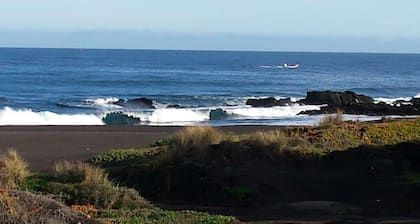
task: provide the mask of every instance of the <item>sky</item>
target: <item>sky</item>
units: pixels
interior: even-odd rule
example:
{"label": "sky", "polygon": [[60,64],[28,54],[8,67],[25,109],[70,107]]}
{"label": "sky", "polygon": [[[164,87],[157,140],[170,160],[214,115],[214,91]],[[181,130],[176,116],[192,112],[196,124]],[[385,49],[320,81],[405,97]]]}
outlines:
{"label": "sky", "polygon": [[[152,0],[4,0],[0,0],[0,46],[5,47],[21,46],[26,47],[144,48],[175,49],[278,50],[354,51],[403,52],[420,52],[420,12],[420,1],[416,0],[397,1],[393,0]],[[179,43],[172,43],[168,38],[176,39]],[[281,40],[280,44],[276,39]]]}

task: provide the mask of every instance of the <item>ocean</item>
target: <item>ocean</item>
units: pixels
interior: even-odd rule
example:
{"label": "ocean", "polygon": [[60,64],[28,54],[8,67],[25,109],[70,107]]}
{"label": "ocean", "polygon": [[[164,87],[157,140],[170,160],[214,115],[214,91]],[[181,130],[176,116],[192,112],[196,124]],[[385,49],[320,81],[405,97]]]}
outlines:
{"label": "ocean", "polygon": [[[398,98],[407,99],[420,96],[420,54],[318,53],[292,52],[243,52],[219,51],[111,50],[71,49],[42,49],[0,48],[0,125],[104,125],[103,118],[113,112],[120,112],[141,120],[134,125],[315,125],[322,116],[297,115],[302,111],[319,108],[319,105],[298,105],[264,108],[253,108],[245,105],[246,99],[273,96],[277,98],[290,97],[294,99],[304,98],[309,90],[332,90],[341,91],[348,90],[373,97],[379,101],[391,101]],[[143,97],[152,99],[155,108],[129,107],[113,104],[119,100],[137,99]],[[218,108],[225,110],[229,116],[220,119],[210,120],[210,111]],[[300,63],[299,69],[283,69],[283,63]],[[347,116],[347,119],[379,119],[374,117],[362,116]],[[178,108],[166,108],[176,104]]]}

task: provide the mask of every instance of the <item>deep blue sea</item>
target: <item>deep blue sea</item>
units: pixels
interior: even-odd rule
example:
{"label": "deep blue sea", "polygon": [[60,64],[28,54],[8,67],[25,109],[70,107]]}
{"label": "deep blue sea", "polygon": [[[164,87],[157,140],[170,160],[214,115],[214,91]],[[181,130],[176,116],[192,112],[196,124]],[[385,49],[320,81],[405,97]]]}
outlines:
{"label": "deep blue sea", "polygon": [[[139,118],[141,125],[191,125],[195,124],[232,125],[252,124],[273,125],[314,124],[320,116],[297,115],[300,111],[319,108],[315,105],[262,108],[252,108],[245,105],[246,99],[265,96],[303,98],[309,90],[351,90],[357,93],[371,96],[383,101],[402,97],[408,99],[420,95],[420,55],[410,54],[315,53],[200,51],[128,50],[47,49],[32,49],[0,48],[0,125],[66,125],[103,124],[101,119],[111,112],[121,112]],[[133,99],[143,97],[153,99],[156,109],[117,106],[112,103],[120,99]],[[220,120],[210,120],[209,111],[220,107],[228,113],[230,117]],[[300,63],[299,69],[284,69],[282,63]],[[165,108],[176,103],[183,108]]]}

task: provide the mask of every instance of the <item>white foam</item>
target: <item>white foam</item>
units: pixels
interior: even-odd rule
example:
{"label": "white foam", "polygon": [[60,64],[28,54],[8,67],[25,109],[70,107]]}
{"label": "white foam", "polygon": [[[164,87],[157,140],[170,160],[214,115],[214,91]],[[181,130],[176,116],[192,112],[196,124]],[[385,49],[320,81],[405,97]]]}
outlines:
{"label": "white foam", "polygon": [[418,93],[412,98],[420,98],[420,93]]}
{"label": "white foam", "polygon": [[395,101],[399,101],[400,100],[405,101],[409,101],[413,98],[411,97],[405,97],[391,98],[377,97],[379,98],[374,98],[374,103],[384,102],[385,103],[390,105],[394,105],[395,103]]}
{"label": "white foam", "polygon": [[154,123],[163,123],[184,122],[199,122],[209,120],[209,110],[197,110],[182,108],[183,109],[167,108],[161,108],[150,112],[134,113],[128,113],[129,115],[140,118],[142,122],[143,121]]}
{"label": "white foam", "polygon": [[245,117],[254,118],[271,118],[291,116],[295,116],[301,112],[309,110],[320,110],[321,106],[309,105],[293,105],[291,106],[282,106],[265,108],[253,107],[248,107],[228,108],[224,108],[228,114],[237,115]]}
{"label": "white foam", "polygon": [[101,98],[89,99],[85,100],[86,103],[96,105],[101,107],[110,108],[120,108],[122,107],[114,104],[112,104],[119,101],[119,99],[114,97],[109,97],[107,98]]}
{"label": "white foam", "polygon": [[90,114],[76,114],[72,115],[68,114],[59,114],[48,111],[35,112],[29,109],[22,109],[16,110],[9,107],[4,107],[0,112],[0,125],[104,125],[100,117]]}

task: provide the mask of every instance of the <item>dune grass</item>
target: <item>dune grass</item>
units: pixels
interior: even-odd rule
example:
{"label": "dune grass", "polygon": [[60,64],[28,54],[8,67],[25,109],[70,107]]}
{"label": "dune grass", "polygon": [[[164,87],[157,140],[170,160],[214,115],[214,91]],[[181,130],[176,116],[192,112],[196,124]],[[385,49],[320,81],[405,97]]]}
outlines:
{"label": "dune grass", "polygon": [[343,119],[343,110],[337,110],[335,114],[333,115],[324,115],[324,117],[319,121],[318,126],[323,128],[327,128],[332,127],[336,125],[340,125],[343,124],[344,120]]}
{"label": "dune grass", "polygon": [[87,205],[89,204],[101,209],[120,208],[141,208],[150,206],[148,201],[143,198],[135,190],[117,186],[113,182],[109,180],[108,175],[102,168],[94,166],[90,164],[79,162],[70,163],[65,161],[54,165],[52,175],[55,179],[47,185],[46,189],[51,193],[61,195],[66,204],[71,205]]}
{"label": "dune grass", "polygon": [[204,148],[210,145],[219,143],[223,140],[224,134],[218,130],[212,127],[206,126],[200,126],[196,127],[190,127],[184,128],[177,132],[175,135],[171,146],[179,150],[199,150]]}
{"label": "dune grass", "polygon": [[108,174],[101,168],[93,166],[89,164],[81,162],[71,162],[65,161],[54,164],[53,171],[52,173],[56,180],[63,183],[76,183],[85,182],[92,183],[101,184],[109,182],[108,178]]}
{"label": "dune grass", "polygon": [[9,189],[13,189],[25,179],[29,174],[28,165],[14,149],[9,149],[6,154],[0,156],[0,188]]}

